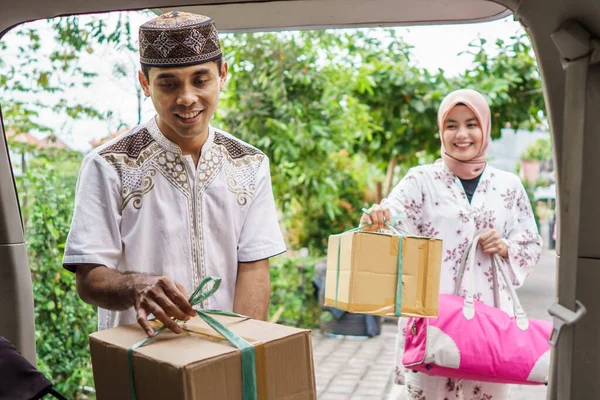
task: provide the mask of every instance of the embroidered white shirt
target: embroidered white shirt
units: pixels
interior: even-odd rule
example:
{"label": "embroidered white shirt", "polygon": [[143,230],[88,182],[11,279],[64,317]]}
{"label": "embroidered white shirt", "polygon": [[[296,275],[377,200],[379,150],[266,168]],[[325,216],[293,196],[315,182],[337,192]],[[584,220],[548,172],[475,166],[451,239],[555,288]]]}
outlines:
{"label": "embroidered white shirt", "polygon": [[[271,184],[268,158],[260,151],[227,133],[211,127],[196,168],[190,155],[183,156],[179,147],[163,136],[154,119],[92,151],[84,160],[78,180],[73,218],[62,265],[71,270],[77,264],[99,264],[123,272],[137,272],[168,276],[183,285],[191,294],[206,275],[222,277],[221,289],[202,303],[202,307],[232,311],[239,262],[250,262],[272,257],[286,250],[278,222]],[[136,315],[133,308],[123,311],[110,311],[99,308],[99,330],[136,322]]]}

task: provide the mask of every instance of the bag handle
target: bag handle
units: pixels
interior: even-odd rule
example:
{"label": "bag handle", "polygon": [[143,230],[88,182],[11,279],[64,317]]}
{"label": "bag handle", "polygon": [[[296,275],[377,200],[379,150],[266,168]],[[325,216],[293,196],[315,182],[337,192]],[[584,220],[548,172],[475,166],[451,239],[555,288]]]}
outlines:
{"label": "bag handle", "polygon": [[513,302],[513,307],[516,319],[517,326],[524,331],[528,329],[529,325],[528,318],[523,308],[514,286],[511,281],[509,274],[504,265],[504,263],[500,256],[496,252],[492,257],[492,265],[497,269],[504,280],[506,285],[508,289]]}
{"label": "bag handle", "polygon": [[[471,247],[472,247],[473,243],[470,243],[467,247],[463,253],[457,274],[454,295],[459,295],[460,289],[460,287],[464,278],[464,274],[469,257]],[[476,239],[478,240],[477,236]]]}
{"label": "bag handle", "polygon": [[466,277],[467,291],[463,306],[463,314],[466,319],[469,320],[473,319],[475,315],[474,294],[475,290],[474,286],[474,274],[471,273],[474,268],[476,252],[480,237],[476,235],[471,244],[468,251],[466,260],[465,259],[462,275],[457,281],[457,291],[463,281]]}
{"label": "bag handle", "polygon": [[[454,294],[459,296],[460,288],[465,278],[465,272],[473,268],[474,267],[476,250],[478,244],[480,239],[480,235],[476,235],[471,243],[467,247],[463,253],[456,281],[455,290]],[[470,293],[474,296],[474,289],[472,280],[469,275],[467,278],[467,294]]]}
{"label": "bag handle", "polygon": [[[463,253],[459,267],[456,282],[454,294],[459,295],[461,285],[463,281],[465,269],[467,268],[467,263],[469,260],[473,260],[473,266],[475,258],[474,255],[470,255],[470,251],[474,244],[476,249],[476,247],[479,240],[479,236],[476,236],[473,241],[467,247]],[[491,270],[493,274],[494,292],[494,307],[499,307],[500,306],[498,286],[496,269]]]}
{"label": "bag handle", "polygon": [[[457,277],[457,282],[455,288],[455,295],[459,295],[459,290],[463,279],[467,278],[467,291],[463,307],[463,314],[467,320],[471,320],[475,315],[474,295],[475,291],[474,278],[472,271],[474,269],[476,250],[481,236],[476,235],[473,241],[463,255],[460,268]],[[494,302],[496,307],[499,307],[499,286],[496,271],[500,273],[509,291],[513,304],[513,309],[515,314],[517,326],[522,330],[527,330],[529,325],[528,319],[507,271],[499,255],[496,253],[492,255],[492,264],[494,275]]]}

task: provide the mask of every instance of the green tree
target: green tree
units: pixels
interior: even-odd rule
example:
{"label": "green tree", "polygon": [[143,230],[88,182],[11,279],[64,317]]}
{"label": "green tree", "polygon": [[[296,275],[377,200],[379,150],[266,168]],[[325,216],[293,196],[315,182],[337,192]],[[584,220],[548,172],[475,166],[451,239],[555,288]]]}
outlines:
{"label": "green tree", "polygon": [[500,138],[502,129],[509,127],[515,130],[522,128],[532,130],[544,122],[546,113],[541,81],[531,43],[525,32],[513,36],[509,42],[497,40],[493,51],[486,50],[486,40],[480,39],[472,43],[467,53],[474,56],[474,67],[464,73],[459,79],[458,83],[478,90],[486,96],[491,105],[492,119],[492,138]]}
{"label": "green tree", "polygon": [[444,94],[448,92],[452,85],[441,70],[434,74],[415,66],[410,53],[411,47],[400,38],[397,30],[385,30],[385,36],[376,39],[362,33],[356,35],[347,43],[348,54],[360,54],[361,60],[354,82],[353,90],[358,94],[360,101],[368,107],[373,128],[358,138],[355,144],[355,151],[366,154],[369,162],[385,173],[385,180],[377,184],[376,200],[379,201],[391,191],[398,164],[416,165],[420,153],[435,154],[439,152],[439,138],[436,134],[437,130],[437,109]]}
{"label": "green tree", "polygon": [[225,40],[225,52],[231,64],[231,80],[223,98],[220,119],[223,125],[234,134],[264,150],[271,160],[274,189],[294,247],[307,246],[319,254],[324,251],[327,236],[356,224],[360,208],[387,195],[399,177],[409,167],[421,162],[430,162],[439,157],[440,143],[437,125],[437,110],[444,95],[455,89],[468,87],[480,90],[492,104],[493,136],[498,137],[503,126],[532,128],[543,120],[544,108],[540,81],[531,47],[525,36],[515,36],[508,44],[499,40],[491,51],[482,39],[474,42],[468,52],[473,56],[473,67],[460,76],[447,78],[443,70],[432,73],[417,67],[411,60],[410,46],[403,42],[395,30],[386,30],[384,35],[362,30],[230,35]]}
{"label": "green tree", "polygon": [[367,107],[350,92],[348,85],[353,79],[351,69],[336,63],[342,37],[331,32],[311,32],[289,34],[246,34],[231,36],[224,40],[224,48],[231,64],[231,77],[222,100],[220,119],[230,132],[264,150],[271,160],[274,192],[285,218],[292,244],[298,247],[307,246],[322,253],[327,236],[324,232],[345,229],[352,225],[363,202],[369,174],[373,172],[363,156],[352,152],[353,143],[360,131],[372,129]]}
{"label": "green tree", "polygon": [[93,68],[80,62],[83,56],[91,54],[100,46],[113,46],[119,49],[130,52],[135,50],[132,39],[130,17],[127,13],[118,13],[114,23],[107,24],[106,17],[97,16],[65,17],[25,24],[7,33],[0,42],[0,50],[4,56],[0,58],[0,98],[2,98],[2,112],[5,126],[18,133],[25,132],[50,132],[49,127],[39,119],[40,110],[50,110],[57,116],[62,115],[72,119],[105,117],[98,110],[77,101],[77,97],[71,95],[72,91],[89,87],[97,75]]}

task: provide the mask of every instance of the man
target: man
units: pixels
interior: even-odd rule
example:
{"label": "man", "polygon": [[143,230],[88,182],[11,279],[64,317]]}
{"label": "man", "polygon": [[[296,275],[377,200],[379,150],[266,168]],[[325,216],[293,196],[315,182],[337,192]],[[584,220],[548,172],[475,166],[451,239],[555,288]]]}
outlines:
{"label": "man", "polygon": [[83,301],[99,306],[99,329],[138,322],[150,337],[154,332],[147,319],[152,314],[176,334],[182,330],[171,318],[186,320],[195,314],[187,298],[205,276],[217,276],[223,279],[221,288],[200,307],[232,311],[258,319],[265,319],[270,295],[269,258],[285,251],[285,245],[278,225],[271,184],[268,158],[259,150],[210,125],[210,121],[217,107],[220,91],[225,85],[228,66],[223,60],[217,31],[212,18],[172,11],[152,20],[139,27],[141,69],[139,80],[145,94],[152,99],[157,115],[126,134],[92,151],[84,160],[78,181],[74,214],[63,261],[64,267],[76,273],[77,290]]}

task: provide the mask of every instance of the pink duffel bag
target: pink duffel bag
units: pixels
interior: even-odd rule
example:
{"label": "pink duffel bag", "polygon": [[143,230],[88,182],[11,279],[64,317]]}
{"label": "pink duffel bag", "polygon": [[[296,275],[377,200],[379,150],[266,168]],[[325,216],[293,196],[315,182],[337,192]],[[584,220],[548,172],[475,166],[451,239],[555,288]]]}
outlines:
{"label": "pink duffel bag", "polygon": [[[410,318],[405,329],[405,350],[402,361],[406,369],[418,371],[430,375],[477,381],[513,384],[546,384],[548,380],[551,351],[549,340],[552,329],[552,322],[528,319],[522,307],[511,281],[499,255],[494,254],[492,261],[494,268],[494,302],[498,304],[499,286],[497,276],[501,275],[510,293],[514,306],[515,318],[500,309],[474,300],[474,281],[470,272],[473,267],[479,237],[477,235],[471,246],[465,261],[461,266],[454,295],[439,295],[439,314],[437,318]],[[458,292],[462,278],[467,280],[467,297],[458,296]]]}

